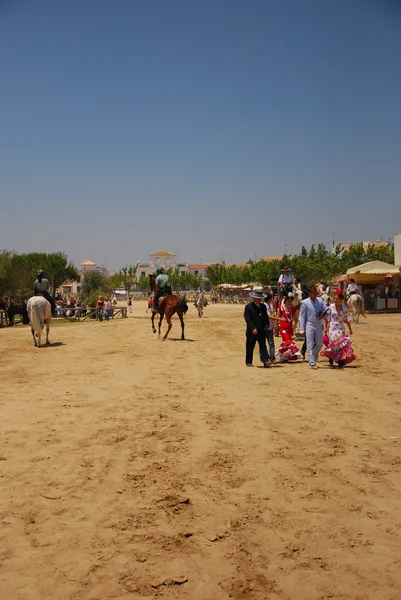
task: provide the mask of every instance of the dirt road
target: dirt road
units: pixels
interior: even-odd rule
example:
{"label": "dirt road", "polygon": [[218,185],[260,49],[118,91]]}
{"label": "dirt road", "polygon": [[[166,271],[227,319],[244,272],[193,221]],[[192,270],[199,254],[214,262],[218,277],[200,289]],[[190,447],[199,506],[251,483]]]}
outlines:
{"label": "dirt road", "polygon": [[[401,331],[401,315],[372,316],[355,328],[354,346],[360,360],[343,371],[330,369],[326,360],[316,372],[303,363],[265,368],[245,369],[243,306],[207,306],[203,320],[197,317],[192,306],[186,320],[187,341],[160,341],[152,334],[144,303],[136,303],[129,319],[114,322],[55,325],[49,337],[60,344],[36,350],[27,327],[0,330],[1,481],[0,496],[0,597],[4,600],[142,600],[155,597],[206,600],[246,599],[269,600],[398,600],[401,595],[401,417],[399,340]],[[159,585],[168,578],[183,576],[185,584]],[[171,337],[178,338],[181,330],[175,316]]]}

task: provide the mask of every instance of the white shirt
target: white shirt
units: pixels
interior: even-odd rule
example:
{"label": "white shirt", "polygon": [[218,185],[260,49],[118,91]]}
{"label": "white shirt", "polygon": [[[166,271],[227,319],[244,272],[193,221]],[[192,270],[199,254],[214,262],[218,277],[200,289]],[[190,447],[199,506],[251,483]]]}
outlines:
{"label": "white shirt", "polygon": [[350,283],[347,287],[347,293],[354,292],[358,291],[358,287],[356,283]]}
{"label": "white shirt", "polygon": [[269,330],[273,330],[273,320],[269,318],[273,315],[273,312],[271,307],[266,301],[265,303],[266,309],[269,319],[269,325],[267,329]]}
{"label": "white shirt", "polygon": [[279,282],[281,283],[288,284],[292,284],[294,281],[295,277],[291,274],[285,275],[287,274],[281,274],[279,278]]}

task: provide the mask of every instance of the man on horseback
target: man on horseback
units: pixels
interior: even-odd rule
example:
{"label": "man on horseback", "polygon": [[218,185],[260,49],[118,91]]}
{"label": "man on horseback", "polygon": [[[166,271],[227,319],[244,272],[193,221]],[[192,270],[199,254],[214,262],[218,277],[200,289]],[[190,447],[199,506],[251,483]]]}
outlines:
{"label": "man on horseback", "polygon": [[278,283],[279,281],[279,286],[280,298],[283,298],[293,291],[293,286],[296,285],[296,280],[290,272],[291,270],[289,266],[285,266],[282,273],[279,278]]}
{"label": "man on horseback", "polygon": [[55,304],[53,299],[49,293],[50,285],[49,280],[44,277],[45,273],[43,269],[39,269],[37,273],[37,278],[34,283],[34,296],[41,295],[49,302],[51,306],[52,316],[55,316]]}
{"label": "man on horseback", "polygon": [[172,290],[170,281],[168,275],[164,273],[164,269],[159,267],[156,271],[157,276],[155,282],[155,286],[154,309],[157,312],[159,312],[159,299],[168,295],[172,295]]}
{"label": "man on horseback", "polygon": [[347,287],[346,294],[346,302],[352,295],[360,293],[359,292],[358,287],[353,278],[352,279],[351,277],[350,282]]}
{"label": "man on horseback", "polygon": [[199,286],[195,293],[194,305],[197,306],[198,302],[198,301],[203,294],[202,286]]}

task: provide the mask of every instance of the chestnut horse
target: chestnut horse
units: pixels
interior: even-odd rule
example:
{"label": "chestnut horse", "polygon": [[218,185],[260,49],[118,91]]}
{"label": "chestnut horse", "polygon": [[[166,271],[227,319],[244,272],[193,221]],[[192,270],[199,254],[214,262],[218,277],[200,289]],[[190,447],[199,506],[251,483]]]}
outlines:
{"label": "chestnut horse", "polygon": [[[177,313],[181,323],[182,332],[181,339],[184,340],[184,330],[185,326],[183,316],[187,312],[188,308],[185,296],[182,298],[177,295],[169,295],[164,297],[160,297],[158,302],[159,310],[159,316],[158,333],[160,338],[161,332],[161,324],[165,315],[168,326],[168,328],[162,340],[165,341],[172,327],[171,317],[176,313]],[[152,274],[149,275],[150,283],[150,287],[153,292],[155,291],[155,284],[156,276]],[[153,305],[151,320],[153,333],[156,333],[156,329],[154,323],[154,318],[157,313]]]}

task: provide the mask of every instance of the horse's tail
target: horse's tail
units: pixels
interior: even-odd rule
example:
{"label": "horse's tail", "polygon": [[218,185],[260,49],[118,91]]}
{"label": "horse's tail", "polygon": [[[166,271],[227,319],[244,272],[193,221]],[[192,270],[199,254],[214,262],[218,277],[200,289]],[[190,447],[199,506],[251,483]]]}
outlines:
{"label": "horse's tail", "polygon": [[182,312],[185,313],[188,311],[188,307],[186,299],[186,293],[180,301],[179,301],[178,305]]}
{"label": "horse's tail", "polygon": [[357,297],[357,301],[359,306],[359,314],[363,316],[365,318],[367,318],[365,313],[364,304],[362,297],[358,295]]}

